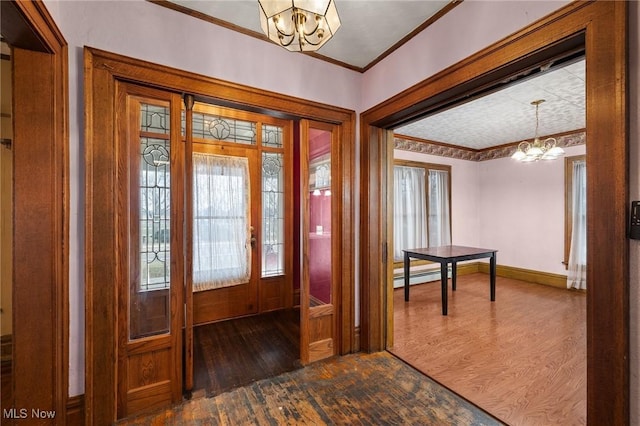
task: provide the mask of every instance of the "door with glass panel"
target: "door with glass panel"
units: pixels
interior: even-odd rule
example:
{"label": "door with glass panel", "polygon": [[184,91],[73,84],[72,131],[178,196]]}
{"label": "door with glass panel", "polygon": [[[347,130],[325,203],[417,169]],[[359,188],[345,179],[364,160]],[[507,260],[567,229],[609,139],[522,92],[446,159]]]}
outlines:
{"label": "door with glass panel", "polygon": [[260,229],[259,221],[259,203],[252,202],[252,194],[259,193],[258,158],[256,149],[198,143],[194,147],[192,164],[193,190],[192,280],[194,324],[200,324],[258,312],[258,297],[259,257],[257,253],[257,233]]}
{"label": "door with glass panel", "polygon": [[286,191],[291,191],[291,171],[285,167],[290,160],[290,127],[290,122],[263,115],[221,107],[196,101],[190,115],[192,164],[188,172],[192,201],[190,246],[192,263],[191,280],[193,303],[193,321],[194,325],[290,307],[292,303],[292,255],[285,256],[292,246],[291,224],[292,197],[287,197]]}
{"label": "door with glass panel", "polygon": [[179,95],[118,82],[117,149],[121,181],[129,183],[116,194],[103,194],[118,197],[118,214],[114,219],[118,224],[118,258],[121,259],[115,281],[118,292],[117,363],[117,414],[120,418],[180,401],[182,392],[182,348],[181,319],[183,279],[183,254],[180,228],[182,223],[181,209],[174,207],[182,205],[180,146],[180,123],[181,99]]}
{"label": "door with glass panel", "polygon": [[326,358],[336,354],[338,341],[337,312],[339,269],[340,236],[339,231],[339,200],[333,200],[334,189],[339,187],[340,174],[335,171],[339,169],[337,162],[338,134],[338,126],[301,120],[301,133],[302,215],[302,246],[303,250],[301,306],[301,360],[304,364]]}

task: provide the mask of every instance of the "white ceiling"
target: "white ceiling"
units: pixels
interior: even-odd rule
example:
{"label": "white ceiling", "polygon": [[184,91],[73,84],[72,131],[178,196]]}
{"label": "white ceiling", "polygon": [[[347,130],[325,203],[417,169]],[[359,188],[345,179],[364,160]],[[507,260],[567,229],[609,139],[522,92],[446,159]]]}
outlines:
{"label": "white ceiling", "polygon": [[[476,149],[487,148],[533,138],[535,130],[535,108],[530,102],[540,99],[547,100],[540,105],[539,137],[581,129],[585,128],[585,64],[583,60],[566,66],[553,68],[527,80],[512,85],[502,90],[395,129],[395,133],[427,140]],[[357,69],[365,68],[450,3],[449,1],[424,0],[335,0],[342,24],[335,36],[317,52],[322,56],[339,61]],[[258,0],[171,0],[177,5],[242,28],[244,32],[261,36]]]}

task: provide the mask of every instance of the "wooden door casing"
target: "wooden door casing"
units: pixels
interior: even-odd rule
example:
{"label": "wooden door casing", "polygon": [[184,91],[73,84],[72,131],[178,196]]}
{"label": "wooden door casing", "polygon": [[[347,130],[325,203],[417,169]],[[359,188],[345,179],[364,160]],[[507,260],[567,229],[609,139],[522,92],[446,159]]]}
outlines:
{"label": "wooden door casing", "polygon": [[[117,379],[115,361],[117,357],[117,296],[113,286],[118,274],[118,260],[116,248],[120,240],[115,219],[118,214],[116,194],[123,189],[113,136],[116,112],[116,86],[119,81],[133,81],[179,93],[190,93],[198,99],[212,99],[218,103],[230,102],[258,110],[276,111],[289,117],[306,117],[339,124],[344,146],[340,149],[342,183],[335,187],[335,197],[341,199],[345,207],[340,213],[341,244],[342,252],[340,323],[341,340],[337,350],[341,353],[348,353],[358,349],[355,329],[354,282],[354,240],[355,200],[353,196],[355,184],[355,128],[356,116],[354,111],[224,81],[92,48],[85,47],[85,76],[86,206],[86,324],[86,419],[87,424],[112,424],[116,419],[116,399]],[[288,153],[284,166],[291,165],[292,157]],[[276,281],[274,285],[280,286],[288,284]],[[264,278],[271,283],[274,278]]]}

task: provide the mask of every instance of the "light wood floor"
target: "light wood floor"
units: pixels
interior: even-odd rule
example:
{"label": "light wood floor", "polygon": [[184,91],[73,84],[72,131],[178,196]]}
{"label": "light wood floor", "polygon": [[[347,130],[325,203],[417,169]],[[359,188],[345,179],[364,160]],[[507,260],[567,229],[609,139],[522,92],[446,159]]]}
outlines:
{"label": "light wood floor", "polygon": [[440,281],[411,287],[410,302],[405,302],[402,288],[394,290],[394,345],[391,352],[453,391],[510,425],[581,425],[586,423],[586,294],[498,277],[495,303],[489,301],[489,277],[485,274],[473,274],[458,277],[456,292],[452,292],[449,280],[449,297],[448,316],[441,316]]}

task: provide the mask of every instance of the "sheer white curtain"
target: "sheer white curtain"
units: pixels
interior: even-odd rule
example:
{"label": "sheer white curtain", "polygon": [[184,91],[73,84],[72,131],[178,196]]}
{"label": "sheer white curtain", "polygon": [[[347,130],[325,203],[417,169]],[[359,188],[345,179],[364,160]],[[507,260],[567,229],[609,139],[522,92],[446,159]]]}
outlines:
{"label": "sheer white curtain", "polygon": [[573,163],[572,190],[572,229],[569,260],[567,286],[569,288],[582,289],[586,289],[586,250],[587,250],[586,237],[586,165],[584,161],[576,161]]}
{"label": "sheer white curtain", "polygon": [[430,187],[429,196],[429,246],[432,247],[447,245],[451,245],[451,230],[449,206],[449,175],[447,171],[441,170],[429,170],[429,183]]}
{"label": "sheer white curtain", "polygon": [[247,158],[218,156],[209,154],[193,153],[193,204],[194,217],[193,230],[193,290],[198,291],[226,287],[247,282],[251,274],[250,219],[249,167]]}
{"label": "sheer white curtain", "polygon": [[427,211],[425,177],[425,169],[416,167],[394,166],[394,259],[399,260],[403,259],[403,249],[424,247],[428,247],[427,228]]}

